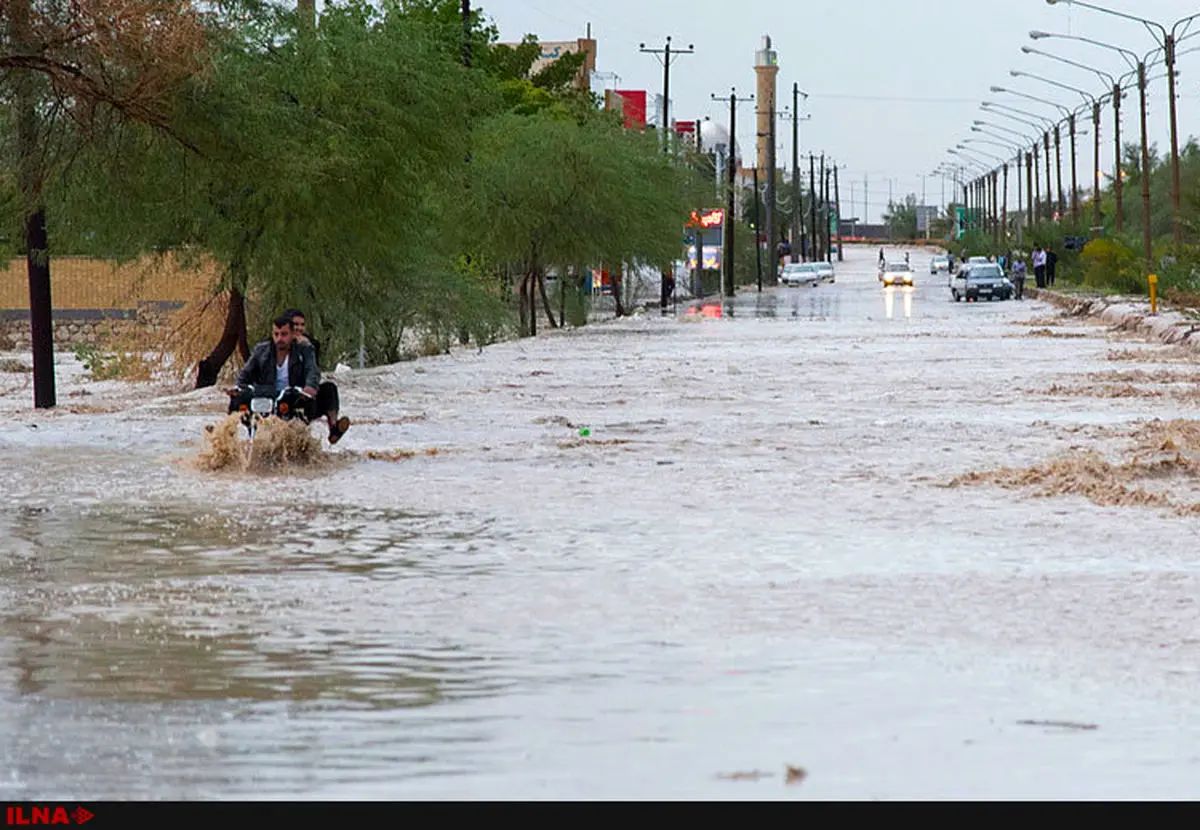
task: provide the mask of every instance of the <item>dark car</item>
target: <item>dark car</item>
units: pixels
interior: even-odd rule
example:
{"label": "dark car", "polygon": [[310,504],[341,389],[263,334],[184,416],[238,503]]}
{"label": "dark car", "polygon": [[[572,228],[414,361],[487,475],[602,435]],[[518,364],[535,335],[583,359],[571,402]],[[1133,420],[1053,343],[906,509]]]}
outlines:
{"label": "dark car", "polygon": [[1002,269],[997,263],[967,263],[959,272],[952,283],[952,293],[956,302],[964,299],[968,301],[991,300],[1007,300],[1013,298],[1014,284],[1006,278]]}

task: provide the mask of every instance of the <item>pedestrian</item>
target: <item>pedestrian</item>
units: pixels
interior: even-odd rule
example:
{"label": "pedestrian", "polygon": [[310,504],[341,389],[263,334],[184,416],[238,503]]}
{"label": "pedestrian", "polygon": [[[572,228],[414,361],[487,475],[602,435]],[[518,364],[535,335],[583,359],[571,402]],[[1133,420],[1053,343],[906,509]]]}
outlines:
{"label": "pedestrian", "polygon": [[884,251],[882,247],[879,251],[879,261],[880,267],[883,267],[886,261]]}
{"label": "pedestrian", "polygon": [[1049,287],[1053,287],[1055,283],[1055,276],[1057,257],[1056,253],[1052,249],[1048,249],[1045,253],[1046,261],[1046,282]]}
{"label": "pedestrian", "polygon": [[1017,300],[1023,300],[1023,290],[1027,272],[1027,267],[1023,259],[1018,257],[1012,264],[1012,279],[1015,288],[1014,297]]}
{"label": "pedestrian", "polygon": [[1046,253],[1039,245],[1034,248],[1032,257],[1036,284],[1039,289],[1046,288],[1046,267],[1047,257]]}

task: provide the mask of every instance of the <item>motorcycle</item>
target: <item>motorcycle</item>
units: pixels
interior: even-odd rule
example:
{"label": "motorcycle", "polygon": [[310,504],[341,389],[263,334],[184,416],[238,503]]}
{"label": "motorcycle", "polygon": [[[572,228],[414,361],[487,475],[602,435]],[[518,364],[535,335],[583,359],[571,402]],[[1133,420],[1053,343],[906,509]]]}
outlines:
{"label": "motorcycle", "polygon": [[272,386],[255,386],[251,387],[239,387],[231,394],[231,398],[243,400],[236,407],[242,414],[241,420],[248,432],[248,438],[252,442],[259,424],[268,417],[275,417],[285,421],[298,418],[306,425],[310,423],[309,411],[313,399],[297,387],[287,386],[277,394]]}

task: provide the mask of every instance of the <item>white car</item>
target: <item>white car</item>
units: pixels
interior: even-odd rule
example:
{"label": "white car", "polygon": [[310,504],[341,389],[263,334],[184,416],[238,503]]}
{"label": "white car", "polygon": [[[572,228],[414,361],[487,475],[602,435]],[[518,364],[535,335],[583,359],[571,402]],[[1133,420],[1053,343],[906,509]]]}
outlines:
{"label": "white car", "polygon": [[908,263],[888,263],[881,268],[878,275],[878,279],[886,286],[893,286],[900,285],[913,286],[913,273]]}
{"label": "white car", "polygon": [[783,268],[780,274],[780,281],[783,285],[792,286],[807,284],[816,285],[822,280],[817,268],[817,263],[788,263]]}
{"label": "white car", "polygon": [[832,264],[827,262],[817,262],[811,264],[815,265],[820,282],[835,283],[835,270]]}
{"label": "white car", "polygon": [[941,271],[949,272],[950,268],[950,261],[948,255],[938,255],[931,258],[930,271],[930,275],[935,275]]}

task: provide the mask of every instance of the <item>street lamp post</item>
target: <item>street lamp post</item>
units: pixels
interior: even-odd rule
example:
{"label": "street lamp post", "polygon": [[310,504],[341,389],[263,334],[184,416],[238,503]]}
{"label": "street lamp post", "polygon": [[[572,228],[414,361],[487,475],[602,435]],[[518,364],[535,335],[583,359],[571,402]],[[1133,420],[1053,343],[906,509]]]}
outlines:
{"label": "street lamp post", "polygon": [[[1124,185],[1121,179],[1120,102],[1122,94],[1121,83],[1108,73],[1075,61],[1041,51],[1028,46],[1023,46],[1021,51],[1027,54],[1035,54],[1092,72],[1101,78],[1112,91],[1114,115],[1114,193],[1116,204],[1115,227],[1119,234],[1123,228],[1122,190]],[[1101,99],[1092,98],[1093,108],[1093,122],[1095,133],[1094,210],[1094,225],[1099,226],[1102,221],[1100,197],[1100,179],[1101,175],[1100,154],[1100,135]],[[1075,90],[1083,94],[1082,90]]]}
{"label": "street lamp post", "polygon": [[[1155,37],[1159,47],[1163,50],[1166,63],[1169,93],[1169,108],[1172,150],[1172,205],[1173,211],[1172,222],[1174,243],[1179,246],[1181,239],[1180,195],[1180,172],[1177,121],[1175,62],[1177,41],[1180,27],[1188,24],[1200,16],[1200,12],[1176,21],[1169,32],[1162,24],[1149,20],[1077,0],[1045,0],[1051,5],[1063,2],[1141,23],[1154,35],[1155,29],[1161,34],[1161,38]],[[1140,68],[1139,79],[1144,84],[1145,65]]]}
{"label": "street lamp post", "polygon": [[[987,126],[1013,133],[1023,140],[1026,137],[1015,131],[985,122],[977,120],[971,126],[972,131],[998,140],[991,143],[1016,153],[1015,162],[1015,168],[1018,191],[1016,204],[1019,212],[1023,204],[1021,175],[1023,150],[1022,145],[1013,143],[1011,139],[986,131],[983,127]],[[1008,163],[1006,162],[1003,168],[1004,183],[1003,187],[1004,201],[1001,211],[1004,230],[1006,241],[1008,232],[1007,217],[1008,177]],[[1023,226],[1024,222],[1018,223],[1019,241],[1021,240],[1020,231]]]}
{"label": "street lamp post", "polygon": [[[1085,91],[1050,79],[1017,70],[1010,70],[1012,77],[1029,77],[1060,88],[1075,92],[1092,104],[1095,139],[1094,180],[1095,185],[1094,194],[1097,204],[1096,210],[1097,222],[1099,221],[1099,132],[1100,128],[1099,115],[1099,103],[1096,98]],[[1077,177],[1076,146],[1076,114],[1073,110],[1068,116],[1071,145],[1071,167],[1072,193],[1071,204],[1073,221],[1079,222],[1079,207]]]}
{"label": "street lamp post", "polygon": [[[1059,123],[1053,123],[1055,145],[1059,209],[1060,213],[1066,210],[1062,184],[1060,128]],[[1057,103],[1021,92],[996,86],[992,86],[991,91],[995,93],[1006,93],[1022,97],[1057,108],[1064,114],[1064,118],[1069,117],[1070,113],[1068,109]],[[1050,190],[1049,154],[1050,150],[1049,141],[1050,135],[1048,130],[1045,136],[1047,190]]]}

